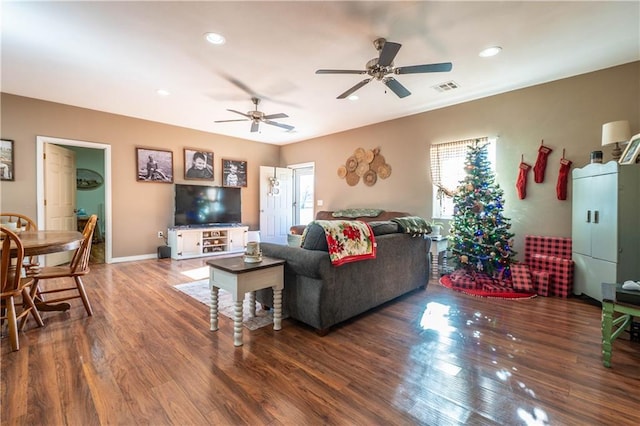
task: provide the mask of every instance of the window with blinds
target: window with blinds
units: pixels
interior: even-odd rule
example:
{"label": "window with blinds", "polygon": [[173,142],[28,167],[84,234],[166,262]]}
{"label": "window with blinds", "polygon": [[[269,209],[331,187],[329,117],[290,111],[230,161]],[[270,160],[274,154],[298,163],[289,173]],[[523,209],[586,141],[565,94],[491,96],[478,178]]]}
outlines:
{"label": "window with blinds", "polygon": [[495,140],[490,140],[486,137],[478,138],[435,144],[431,146],[430,152],[431,174],[433,186],[433,218],[446,219],[451,219],[453,216],[454,208],[452,195],[456,189],[460,181],[464,179],[465,173],[464,167],[467,151],[467,146],[477,140],[481,142],[488,142],[488,158],[491,163],[492,168],[495,172],[495,157],[496,145]]}

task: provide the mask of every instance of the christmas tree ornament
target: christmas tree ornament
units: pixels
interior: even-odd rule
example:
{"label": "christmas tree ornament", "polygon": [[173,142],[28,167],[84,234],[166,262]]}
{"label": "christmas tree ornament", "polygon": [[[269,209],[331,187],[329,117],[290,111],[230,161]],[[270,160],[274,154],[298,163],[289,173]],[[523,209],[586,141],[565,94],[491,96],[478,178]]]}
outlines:
{"label": "christmas tree ornament", "polygon": [[534,179],[535,183],[543,183],[544,179],[548,156],[552,151],[552,149],[548,147],[543,145],[543,139],[539,148],[536,162],[534,166]]}
{"label": "christmas tree ornament", "polygon": [[524,162],[523,155],[521,158],[521,162],[519,166],[519,174],[517,180],[516,185],[518,196],[521,200],[526,198],[526,188],[529,170],[532,169],[530,165]]}
{"label": "christmas tree ornament", "polygon": [[563,148],[563,155],[560,161],[560,168],[556,188],[557,196],[558,200],[567,200],[567,187],[568,177],[572,162],[564,158],[565,152]]}

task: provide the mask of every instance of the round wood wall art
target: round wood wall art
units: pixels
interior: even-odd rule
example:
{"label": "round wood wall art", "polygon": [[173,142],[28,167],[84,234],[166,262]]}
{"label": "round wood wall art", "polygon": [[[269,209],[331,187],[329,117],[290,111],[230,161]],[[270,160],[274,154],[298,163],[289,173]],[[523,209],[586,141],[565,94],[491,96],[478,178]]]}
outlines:
{"label": "round wood wall art", "polygon": [[348,185],[351,186],[355,186],[359,182],[360,178],[355,172],[349,172],[346,176],[346,180]]}
{"label": "round wood wall art", "polygon": [[346,164],[345,165],[348,172],[354,172],[356,169],[358,165],[358,161],[355,156],[351,156],[346,160]]}
{"label": "round wood wall art", "polygon": [[348,185],[353,186],[357,185],[361,177],[366,186],[372,186],[376,183],[378,178],[385,179],[389,177],[391,173],[391,166],[386,163],[385,159],[380,153],[380,146],[373,149],[367,150],[363,148],[357,148],[352,155],[347,158],[346,163],[338,168],[337,173],[340,178],[346,179]]}
{"label": "round wood wall art", "polygon": [[368,186],[372,186],[376,183],[377,179],[377,174],[373,170],[369,170],[364,174],[363,178],[363,182]]}

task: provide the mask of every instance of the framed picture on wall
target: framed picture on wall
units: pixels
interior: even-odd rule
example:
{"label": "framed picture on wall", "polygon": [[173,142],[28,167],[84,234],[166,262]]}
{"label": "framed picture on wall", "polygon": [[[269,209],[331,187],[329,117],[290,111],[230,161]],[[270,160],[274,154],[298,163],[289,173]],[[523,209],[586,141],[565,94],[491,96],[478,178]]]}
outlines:
{"label": "framed picture on wall", "polygon": [[632,164],[636,164],[640,157],[640,134],[638,134],[633,136],[628,144],[619,160],[619,164],[626,164],[624,165]]}
{"label": "framed picture on wall", "polygon": [[2,139],[0,142],[0,180],[7,181],[14,181],[14,141]]}
{"label": "framed picture on wall", "polygon": [[239,161],[222,159],[223,182],[223,186],[230,187],[247,187],[247,161]]}
{"label": "framed picture on wall", "polygon": [[165,183],[173,183],[173,155],[172,151],[141,148],[136,148],[137,172],[137,181]]}
{"label": "framed picture on wall", "polygon": [[186,179],[214,181],[214,170],[213,165],[214,157],[214,153],[200,150],[185,148],[184,151],[184,178]]}

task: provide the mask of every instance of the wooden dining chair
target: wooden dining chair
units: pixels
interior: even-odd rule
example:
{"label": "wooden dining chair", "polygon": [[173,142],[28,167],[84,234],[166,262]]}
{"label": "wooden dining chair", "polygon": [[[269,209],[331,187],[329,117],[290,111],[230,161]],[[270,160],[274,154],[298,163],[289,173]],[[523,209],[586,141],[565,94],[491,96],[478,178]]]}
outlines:
{"label": "wooden dining chair", "polygon": [[[92,308],[86,293],[81,277],[89,273],[89,262],[92,240],[97,220],[97,215],[92,215],[87,222],[83,231],[83,239],[79,248],[76,250],[70,263],[62,266],[42,267],[31,275],[34,280],[31,296],[37,301],[38,298],[44,301],[47,294],[51,294],[64,293],[64,294],[52,299],[46,298],[48,304],[79,298],[81,299],[89,316],[93,314]],[[69,287],[55,287],[47,290],[40,288],[40,282],[44,280],[62,278],[68,278],[73,278],[75,286]]]}
{"label": "wooden dining chair", "polygon": [[[38,229],[36,224],[34,220],[27,216],[19,213],[2,212],[0,215],[0,223],[11,222],[15,222],[17,230],[26,231],[37,231]],[[38,257],[36,256],[30,256],[24,259],[24,264],[28,267],[35,267],[39,266]]]}
{"label": "wooden dining chair", "polygon": [[[8,322],[8,333],[12,351],[19,351],[19,343],[18,330],[22,330],[28,316],[32,314],[38,325],[43,326],[44,324],[34,303],[29,287],[33,285],[33,279],[22,277],[24,254],[24,248],[17,234],[6,228],[0,226],[0,233],[3,237],[0,268],[1,275],[0,279],[1,287],[1,323]],[[19,318],[21,322],[19,329],[18,325]]]}

